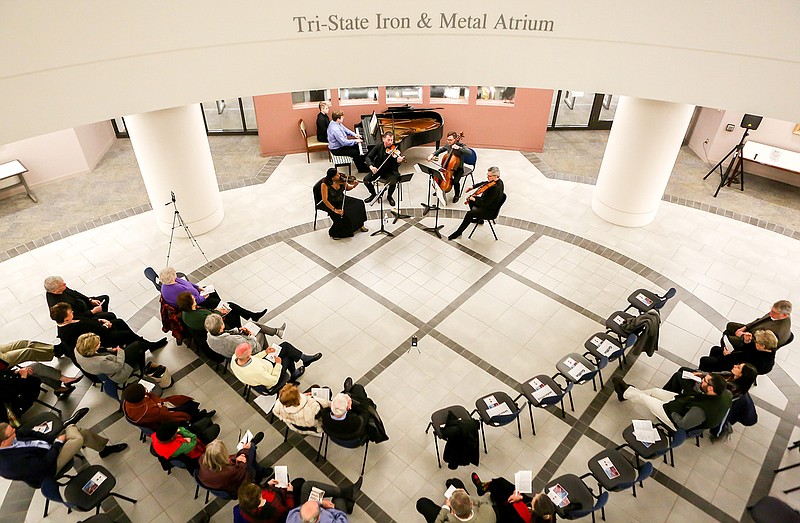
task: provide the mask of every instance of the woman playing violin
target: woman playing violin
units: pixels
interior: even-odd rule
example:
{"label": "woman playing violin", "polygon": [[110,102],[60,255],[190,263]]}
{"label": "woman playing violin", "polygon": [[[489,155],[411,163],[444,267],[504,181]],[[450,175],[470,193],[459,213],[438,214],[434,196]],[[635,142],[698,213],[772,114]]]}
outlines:
{"label": "woman playing violin", "polygon": [[355,178],[345,180],[341,174],[334,168],[329,168],[320,187],[321,195],[321,201],[320,208],[326,211],[331,218],[333,222],[328,234],[335,240],[347,237],[352,237],[356,231],[367,232],[368,230],[364,225],[367,218],[364,201],[360,199],[346,196],[344,191],[353,189],[359,184]]}
{"label": "woman playing violin", "polygon": [[459,159],[458,165],[452,173],[452,182],[454,190],[453,203],[457,202],[461,194],[460,180],[464,173],[463,161],[465,156],[469,154],[470,150],[465,144],[460,141],[461,134],[450,131],[446,137],[446,144],[436,150],[428,156],[428,160],[432,161],[434,157],[444,154],[443,159],[446,161],[452,154]]}
{"label": "woman playing violin", "polygon": [[465,188],[465,193],[474,190],[476,191],[466,198],[466,202],[470,207],[470,211],[467,212],[459,228],[448,237],[449,240],[453,240],[459,237],[469,225],[471,223],[476,221],[480,223],[484,219],[488,216],[497,211],[497,207],[500,203],[504,190],[504,186],[502,180],[500,180],[500,172],[498,167],[493,166],[488,169],[487,178],[487,182],[481,182],[472,187]]}
{"label": "woman playing violin", "polygon": [[387,200],[390,206],[395,206],[396,202],[393,198],[393,194],[396,188],[396,184],[400,176],[398,169],[400,163],[402,163],[405,159],[400,153],[399,149],[394,145],[394,133],[390,132],[385,132],[382,136],[382,143],[375,145],[367,155],[365,160],[370,172],[364,179],[364,184],[370,193],[370,196],[364,201],[368,203],[372,202],[376,196],[376,192],[372,182],[377,179],[380,178],[390,184],[388,192]]}

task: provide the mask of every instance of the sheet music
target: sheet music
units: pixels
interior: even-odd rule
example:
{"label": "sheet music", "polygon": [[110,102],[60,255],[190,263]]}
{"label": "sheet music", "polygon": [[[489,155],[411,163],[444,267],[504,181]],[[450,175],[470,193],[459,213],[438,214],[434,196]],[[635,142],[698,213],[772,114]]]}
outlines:
{"label": "sheet music", "polygon": [[285,488],[289,485],[288,468],[287,466],[275,466],[274,468],[275,478],[277,482],[277,486],[281,488]]}
{"label": "sheet music", "polygon": [[533,492],[532,485],[532,471],[528,470],[524,471],[519,471],[515,473],[515,477],[514,481],[516,490],[520,493],[525,493],[529,494]]}

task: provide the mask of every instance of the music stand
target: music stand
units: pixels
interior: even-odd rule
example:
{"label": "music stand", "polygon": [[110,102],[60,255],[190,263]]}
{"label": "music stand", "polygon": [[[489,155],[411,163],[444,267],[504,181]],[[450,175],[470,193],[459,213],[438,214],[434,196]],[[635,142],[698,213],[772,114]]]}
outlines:
{"label": "music stand", "polygon": [[401,174],[397,182],[398,188],[397,208],[396,212],[395,210],[390,211],[395,217],[392,223],[395,224],[400,219],[410,218],[411,216],[407,214],[401,213],[400,208],[400,204],[402,200],[403,189],[401,184],[411,181],[414,174],[413,172],[406,174]]}
{"label": "music stand", "polygon": [[[428,173],[430,186],[428,190],[428,205],[424,204],[421,204],[425,209],[423,216],[430,210],[435,210],[435,223],[434,227],[426,227],[422,229],[427,232],[431,232],[439,238],[442,237],[439,231],[443,226],[438,224],[439,212],[440,211],[439,202],[444,200],[444,195],[439,186],[439,185],[434,182],[434,179],[440,179],[441,175],[438,169],[429,167],[423,164],[417,163],[416,167],[422,171]],[[436,195],[437,200],[436,205],[432,206],[430,204],[430,192],[432,188]]]}
{"label": "music stand", "polygon": [[[384,185],[380,192],[376,195],[376,199],[380,200],[380,228],[371,234],[370,236],[374,236],[378,234],[386,234],[387,236],[394,237],[394,234],[385,229],[384,211],[383,204],[383,195],[387,190],[387,188],[391,185],[384,180],[379,178],[375,180],[375,183],[383,183]],[[374,199],[370,206],[374,205],[375,201]]]}

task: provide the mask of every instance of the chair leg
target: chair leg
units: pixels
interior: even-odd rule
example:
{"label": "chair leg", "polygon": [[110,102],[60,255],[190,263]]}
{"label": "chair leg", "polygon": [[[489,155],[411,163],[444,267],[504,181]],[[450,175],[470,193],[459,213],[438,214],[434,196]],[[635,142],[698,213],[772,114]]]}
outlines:
{"label": "chair leg", "polygon": [[[605,511],[604,507],[601,507],[601,516],[604,521],[605,521],[606,517],[605,516]],[[603,488],[602,486],[598,484],[599,492],[598,496],[599,494],[600,496],[603,492]]]}
{"label": "chair leg", "polygon": [[480,425],[480,429],[482,436],[485,454],[488,454],[488,452],[485,437],[485,431],[483,422],[481,420]]}
{"label": "chair leg", "polygon": [[113,492],[111,492],[110,495],[111,496],[121,499],[125,500],[133,504],[137,504],[137,500],[124,495]]}
{"label": "chair leg", "polygon": [[326,436],[323,432],[322,438],[321,436],[320,444],[318,448],[317,458],[316,456],[315,461],[316,462],[318,462],[321,454],[323,444],[325,440]]}
{"label": "chair leg", "polygon": [[435,433],[433,434],[435,446],[438,466],[441,470],[442,466],[439,451],[438,443],[438,439]]}
{"label": "chair leg", "polygon": [[518,433],[519,439],[522,439],[521,432],[521,426],[520,417],[518,414],[517,417]]}
{"label": "chair leg", "polygon": [[495,231],[493,227],[493,220],[487,220],[493,235],[496,241],[498,240],[498,238]]}
{"label": "chair leg", "polygon": [[361,476],[363,476],[365,472],[365,467],[368,453],[369,441],[368,439],[365,446],[365,450],[363,459],[362,463]]}
{"label": "chair leg", "polygon": [[208,504],[209,500],[210,491],[206,491],[205,504]]}
{"label": "chair leg", "polygon": [[599,381],[600,379],[600,384],[601,390],[604,386],[604,382],[602,374],[602,371],[598,371]]}
{"label": "chair leg", "polygon": [[634,482],[632,486],[632,492],[634,497],[637,497],[636,488],[636,482]]}
{"label": "chair leg", "polygon": [[288,437],[289,428],[287,424],[285,431],[284,432],[284,442],[287,441]]}
{"label": "chair leg", "polygon": [[528,405],[529,409],[529,413],[531,421],[532,433],[534,436],[536,435],[534,421],[534,417],[533,417],[531,404],[529,403]]}
{"label": "chair leg", "polygon": [[56,412],[60,415],[62,414],[62,410],[54,406],[48,404],[42,401],[37,398],[34,401]]}
{"label": "chair leg", "polygon": [[569,396],[571,408],[572,412],[575,412],[573,398],[572,391],[570,390],[568,394]]}
{"label": "chair leg", "polygon": [[566,416],[565,409],[563,394],[560,399],[562,414],[562,419],[565,419]]}
{"label": "chair leg", "polygon": [[44,508],[43,517],[46,518],[48,514],[49,506],[49,499],[46,499]]}
{"label": "chair leg", "polygon": [[471,238],[477,227],[477,222],[476,222],[473,228],[468,237],[468,239],[472,239]]}
{"label": "chair leg", "polygon": [[196,500],[198,498],[199,494],[199,484],[196,484],[196,486],[194,498]]}

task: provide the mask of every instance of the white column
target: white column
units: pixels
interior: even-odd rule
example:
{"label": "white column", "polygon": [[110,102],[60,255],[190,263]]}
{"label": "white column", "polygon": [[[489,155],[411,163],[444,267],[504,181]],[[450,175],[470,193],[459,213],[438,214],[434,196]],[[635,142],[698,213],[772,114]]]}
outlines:
{"label": "white column", "polygon": [[647,225],[654,219],[688,127],[694,108],[690,105],[621,96],[619,102],[599,173],[591,205],[594,212],[605,220],[618,225],[636,227]]}
{"label": "white column", "polygon": [[[195,104],[124,117],[125,122],[159,229],[167,235],[171,232],[174,214],[173,205],[164,205],[171,201],[171,192],[174,192],[180,216],[188,226],[192,234],[196,236],[212,230],[222,221],[224,213],[213,162],[199,104]],[[175,232],[176,237],[186,237],[184,229],[179,227]]]}

